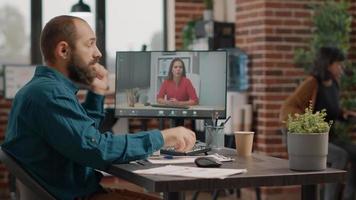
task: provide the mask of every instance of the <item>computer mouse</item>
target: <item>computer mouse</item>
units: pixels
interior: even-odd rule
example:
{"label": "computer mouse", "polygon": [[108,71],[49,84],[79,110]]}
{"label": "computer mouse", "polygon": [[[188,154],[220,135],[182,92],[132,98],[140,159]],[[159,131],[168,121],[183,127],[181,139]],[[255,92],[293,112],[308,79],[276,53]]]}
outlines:
{"label": "computer mouse", "polygon": [[212,157],[200,157],[196,158],[194,162],[195,162],[195,164],[199,167],[211,168],[215,167],[219,167],[223,164],[220,161]]}

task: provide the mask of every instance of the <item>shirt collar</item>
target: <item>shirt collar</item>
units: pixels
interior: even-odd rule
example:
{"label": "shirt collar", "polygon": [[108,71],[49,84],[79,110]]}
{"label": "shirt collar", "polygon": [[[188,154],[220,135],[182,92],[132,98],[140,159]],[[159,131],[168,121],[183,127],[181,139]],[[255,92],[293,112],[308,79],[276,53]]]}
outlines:
{"label": "shirt collar", "polygon": [[36,76],[41,76],[53,78],[64,84],[67,87],[74,93],[76,94],[78,92],[79,88],[75,85],[73,81],[72,81],[61,73],[55,69],[51,67],[45,66],[39,66],[36,68],[35,75]]}

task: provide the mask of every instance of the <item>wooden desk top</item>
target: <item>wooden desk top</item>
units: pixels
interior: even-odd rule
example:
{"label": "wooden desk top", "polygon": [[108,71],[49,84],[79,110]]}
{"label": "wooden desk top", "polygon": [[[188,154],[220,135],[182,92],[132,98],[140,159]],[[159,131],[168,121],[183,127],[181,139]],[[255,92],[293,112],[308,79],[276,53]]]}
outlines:
{"label": "wooden desk top", "polygon": [[[236,161],[230,162],[224,162],[221,168],[245,168],[249,171],[244,174],[235,175],[222,179],[201,179],[182,177],[169,176],[151,175],[142,175],[133,173],[134,170],[156,167],[161,165],[155,165],[146,162],[144,166],[137,164],[128,164],[112,165],[106,172],[143,187],[153,192],[175,192],[189,190],[223,189],[232,188],[266,186],[302,185],[306,185],[330,182],[340,182],[345,180],[346,175],[346,171],[329,168],[323,171],[313,171],[303,172],[290,170],[288,166],[288,160],[258,154],[254,154],[250,157],[246,158],[241,157],[237,157],[234,149],[223,149],[219,151],[219,153],[227,156],[234,157]],[[193,162],[192,164],[183,164],[189,166],[196,166]]]}

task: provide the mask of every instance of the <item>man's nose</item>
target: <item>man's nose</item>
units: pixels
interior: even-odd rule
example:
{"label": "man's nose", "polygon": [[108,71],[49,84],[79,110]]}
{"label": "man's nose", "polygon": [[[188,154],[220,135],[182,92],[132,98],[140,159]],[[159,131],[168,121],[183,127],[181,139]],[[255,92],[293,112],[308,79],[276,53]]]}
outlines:
{"label": "man's nose", "polygon": [[102,57],[102,55],[100,51],[96,45],[94,56],[94,57],[98,59]]}

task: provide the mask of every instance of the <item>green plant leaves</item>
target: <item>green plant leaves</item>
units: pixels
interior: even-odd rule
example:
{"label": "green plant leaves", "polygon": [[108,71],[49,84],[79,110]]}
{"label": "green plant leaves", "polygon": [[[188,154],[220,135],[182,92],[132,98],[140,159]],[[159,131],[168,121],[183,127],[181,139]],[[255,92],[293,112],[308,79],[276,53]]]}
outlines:
{"label": "green plant leaves", "polygon": [[192,43],[195,38],[195,27],[196,21],[194,20],[192,21],[190,21],[184,26],[182,35],[183,39],[183,49],[189,49],[189,47]]}
{"label": "green plant leaves", "polygon": [[329,132],[330,127],[332,122],[328,124],[325,120],[326,114],[325,109],[320,112],[318,111],[314,113],[312,107],[311,103],[309,107],[305,109],[305,113],[303,114],[294,114],[294,116],[290,115],[288,115],[287,126],[288,132],[292,133],[305,134],[322,133]]}
{"label": "green plant leaves", "polygon": [[309,45],[309,49],[296,49],[294,56],[294,61],[297,66],[304,68],[306,72],[310,72],[310,69],[313,63],[313,59],[318,49],[323,46],[333,46],[338,48],[342,50],[345,55],[347,55],[347,52],[350,46],[350,42],[351,24],[352,18],[348,11],[349,7],[350,7],[349,3],[344,1],[337,2],[330,0],[322,4],[311,5],[311,8],[315,11],[312,20],[314,25],[314,29],[311,40]]}

